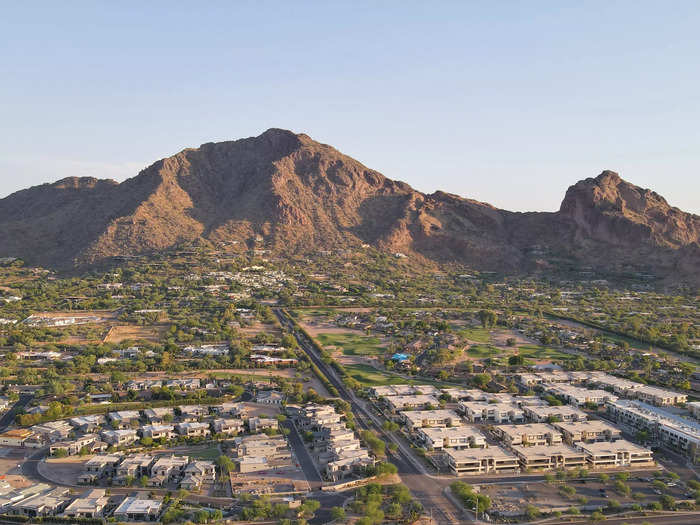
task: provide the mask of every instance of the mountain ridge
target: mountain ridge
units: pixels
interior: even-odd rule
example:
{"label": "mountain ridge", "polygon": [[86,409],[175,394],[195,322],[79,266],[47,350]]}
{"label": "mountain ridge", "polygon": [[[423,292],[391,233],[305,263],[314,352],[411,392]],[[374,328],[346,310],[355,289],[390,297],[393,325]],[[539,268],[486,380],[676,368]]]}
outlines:
{"label": "mountain ridge", "polygon": [[246,243],[260,235],[271,250],[288,254],[324,249],[356,247],[369,243],[384,251],[405,253],[427,262],[456,262],[477,268],[526,273],[560,265],[585,265],[610,271],[645,271],[697,283],[700,254],[700,217],[670,206],[659,194],[630,184],[609,169],[569,187],[557,212],[513,212],[439,190],[429,194],[419,192],[404,182],[392,180],[328,145],[314,141],[309,136],[273,127],[257,137],[200,145],[155,162],[121,184],[109,179],[71,177],[16,192],[0,200],[0,256],[19,256],[32,263],[60,269],[94,264],[116,256],[150,253],[202,238],[215,243],[235,240]]}

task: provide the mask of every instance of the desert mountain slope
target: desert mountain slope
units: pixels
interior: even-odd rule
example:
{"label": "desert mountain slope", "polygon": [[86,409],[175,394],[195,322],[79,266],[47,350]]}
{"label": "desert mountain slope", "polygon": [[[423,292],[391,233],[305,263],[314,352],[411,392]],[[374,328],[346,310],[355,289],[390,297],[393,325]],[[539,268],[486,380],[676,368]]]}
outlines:
{"label": "desert mountain slope", "polygon": [[426,195],[401,182],[391,180],[331,147],[290,131],[271,129],[257,137],[227,142],[204,144],[159,161],[123,183],[89,178],[72,178],[23,190],[0,200],[0,256],[19,256],[32,263],[61,268],[94,263],[119,255],[131,255],[156,251],[194,240],[249,242],[260,235],[266,246],[279,253],[298,253],[323,249],[357,247],[366,242],[386,251],[400,251],[426,261],[455,261],[479,268],[526,273],[556,265],[585,265],[618,271],[643,271],[697,280],[700,261],[700,218],[671,207],[655,192],[631,185],[611,171],[577,183],[568,190],[558,213],[512,213],[489,205],[442,192]]}

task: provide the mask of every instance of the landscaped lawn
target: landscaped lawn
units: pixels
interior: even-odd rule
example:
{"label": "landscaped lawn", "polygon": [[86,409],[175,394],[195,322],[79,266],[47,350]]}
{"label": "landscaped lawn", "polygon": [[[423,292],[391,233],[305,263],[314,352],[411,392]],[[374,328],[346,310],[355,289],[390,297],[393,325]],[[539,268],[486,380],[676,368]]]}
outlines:
{"label": "landscaped lawn", "polygon": [[490,333],[488,329],[482,328],[470,328],[466,329],[460,330],[456,333],[463,338],[480,343],[488,343],[490,340]]}
{"label": "landscaped lawn", "polygon": [[335,346],[341,349],[344,355],[378,355],[383,353],[386,349],[380,346],[381,340],[374,336],[369,336],[352,333],[320,333],[316,335],[317,342],[324,346]]}
{"label": "landscaped lawn", "polygon": [[205,460],[215,460],[221,455],[221,451],[219,450],[218,446],[211,446],[205,448],[189,450],[186,452],[188,456],[198,459]]}

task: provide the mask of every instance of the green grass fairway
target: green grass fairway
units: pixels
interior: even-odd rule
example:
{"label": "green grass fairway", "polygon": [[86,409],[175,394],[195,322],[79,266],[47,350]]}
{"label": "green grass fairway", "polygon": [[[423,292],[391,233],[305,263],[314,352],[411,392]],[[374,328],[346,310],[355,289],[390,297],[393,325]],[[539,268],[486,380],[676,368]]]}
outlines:
{"label": "green grass fairway", "polygon": [[459,330],[457,333],[460,337],[473,341],[480,343],[490,343],[490,335],[489,330],[482,328],[470,328],[468,329]]}
{"label": "green grass fairway", "polygon": [[510,352],[488,345],[478,344],[480,345],[473,345],[466,351],[466,355],[473,358],[482,359],[491,357],[492,358],[500,357],[508,354]]}
{"label": "green grass fairway", "polygon": [[335,346],[342,349],[343,355],[379,355],[384,353],[386,349],[380,346],[380,338],[351,333],[321,333],[316,335],[316,340],[323,346]]}
{"label": "green grass fairway", "polygon": [[575,359],[575,356],[547,347],[534,345],[524,345],[519,347],[519,352],[524,358],[535,359],[547,359],[570,360]]}

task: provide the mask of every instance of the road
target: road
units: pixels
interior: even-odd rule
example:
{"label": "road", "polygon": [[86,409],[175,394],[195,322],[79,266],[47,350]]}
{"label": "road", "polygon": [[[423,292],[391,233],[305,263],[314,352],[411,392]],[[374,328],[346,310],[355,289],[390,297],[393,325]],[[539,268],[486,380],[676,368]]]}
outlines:
{"label": "road", "polygon": [[34,396],[33,394],[24,393],[19,395],[19,399],[0,419],[0,432],[4,432],[15,420],[16,415],[26,407],[30,403]]}
{"label": "road", "polygon": [[398,447],[395,454],[391,454],[391,462],[397,466],[399,474],[404,484],[409,488],[416,499],[424,506],[426,514],[430,515],[436,523],[455,524],[463,522],[462,511],[455,506],[443,493],[445,486],[450,482],[435,479],[429,476],[424,466],[406,448],[405,444],[383,430],[379,421],[343,382],[336,374],[334,369],[322,360],[311,343],[302,333],[297,332],[291,320],[279,309],[273,309],[281,324],[287,328],[290,333],[294,334],[300,347],[328,379],[331,384],[338,390],[340,397],[349,403],[358,425],[365,429],[375,431],[389,441],[396,443]]}
{"label": "road", "polygon": [[304,445],[303,441],[297,430],[295,425],[289,420],[285,420],[282,425],[289,430],[288,438],[294,450],[295,455],[308,481],[312,491],[320,489],[323,481],[308,451]]}

